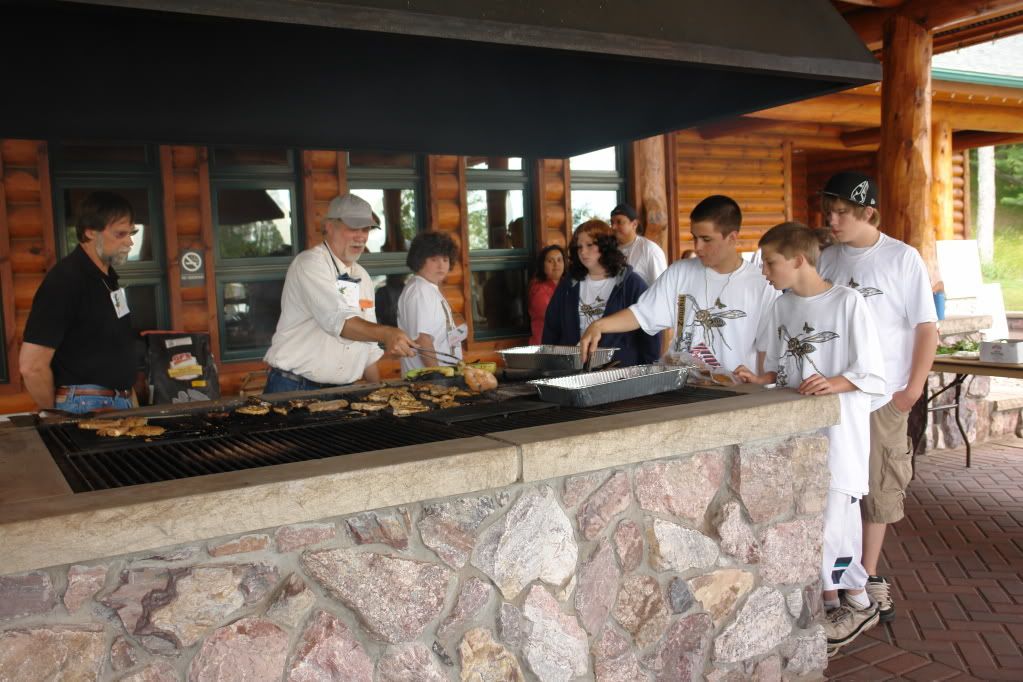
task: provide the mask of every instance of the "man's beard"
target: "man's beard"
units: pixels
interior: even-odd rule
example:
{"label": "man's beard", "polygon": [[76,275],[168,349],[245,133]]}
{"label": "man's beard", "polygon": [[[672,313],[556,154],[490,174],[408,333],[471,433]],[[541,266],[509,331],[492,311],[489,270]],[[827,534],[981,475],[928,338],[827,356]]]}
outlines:
{"label": "man's beard", "polygon": [[127,262],[129,254],[127,250],[121,252],[107,253],[105,247],[103,238],[100,234],[97,238],[96,252],[100,260],[108,265],[119,267],[123,265]]}

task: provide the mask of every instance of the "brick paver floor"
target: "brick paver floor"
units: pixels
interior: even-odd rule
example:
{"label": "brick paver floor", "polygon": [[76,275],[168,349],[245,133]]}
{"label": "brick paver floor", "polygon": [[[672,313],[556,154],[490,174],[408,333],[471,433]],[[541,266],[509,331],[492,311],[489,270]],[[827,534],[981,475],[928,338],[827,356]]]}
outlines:
{"label": "brick paver floor", "polygon": [[1009,436],[974,446],[972,468],[965,469],[963,450],[936,451],[918,458],[916,476],[908,491],[905,519],[889,529],[882,559],[882,572],[892,580],[897,612],[896,620],[868,631],[832,660],[826,672],[830,680],[1023,680],[1023,456],[1023,440]]}

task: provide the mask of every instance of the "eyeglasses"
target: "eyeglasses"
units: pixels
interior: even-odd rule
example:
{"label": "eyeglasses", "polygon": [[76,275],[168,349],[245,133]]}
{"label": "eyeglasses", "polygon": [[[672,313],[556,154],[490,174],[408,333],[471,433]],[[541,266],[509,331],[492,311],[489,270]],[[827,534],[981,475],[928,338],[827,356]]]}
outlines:
{"label": "eyeglasses", "polygon": [[121,240],[127,237],[134,237],[141,231],[137,228],[130,230],[121,230],[112,232],[112,236],[117,240]]}

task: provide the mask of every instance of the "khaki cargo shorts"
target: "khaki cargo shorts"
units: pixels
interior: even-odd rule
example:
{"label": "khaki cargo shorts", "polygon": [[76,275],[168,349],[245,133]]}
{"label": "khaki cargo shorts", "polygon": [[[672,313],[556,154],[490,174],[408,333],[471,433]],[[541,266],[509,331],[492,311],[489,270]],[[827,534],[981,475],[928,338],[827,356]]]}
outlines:
{"label": "khaki cargo shorts", "polygon": [[888,524],[901,520],[904,516],[904,506],[905,490],[909,483],[912,475],[911,447],[907,432],[909,414],[900,412],[891,401],[870,414],[869,495],[862,500],[863,521]]}

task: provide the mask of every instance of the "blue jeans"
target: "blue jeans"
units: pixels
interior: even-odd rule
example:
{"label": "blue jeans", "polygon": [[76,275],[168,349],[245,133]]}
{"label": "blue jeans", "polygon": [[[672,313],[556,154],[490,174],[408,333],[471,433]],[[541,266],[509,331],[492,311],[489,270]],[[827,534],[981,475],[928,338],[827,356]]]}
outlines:
{"label": "blue jeans", "polygon": [[298,391],[307,391],[335,387],[336,385],[317,382],[289,373],[287,377],[283,371],[270,367],[267,379],[263,392],[264,394]]}
{"label": "blue jeans", "polygon": [[106,388],[98,385],[83,384],[65,386],[66,394],[56,398],[55,408],[77,414],[105,411],[130,409],[136,407],[131,397],[87,395],[80,395],[76,393],[76,388],[99,390]]}

